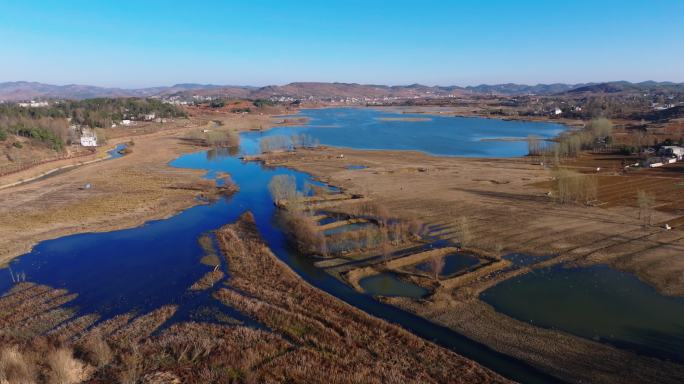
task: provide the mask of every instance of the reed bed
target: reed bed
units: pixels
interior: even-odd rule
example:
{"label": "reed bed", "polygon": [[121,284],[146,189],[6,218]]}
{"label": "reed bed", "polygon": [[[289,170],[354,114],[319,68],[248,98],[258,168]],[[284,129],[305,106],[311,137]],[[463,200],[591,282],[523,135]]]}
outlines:
{"label": "reed bed", "polygon": [[236,223],[217,231],[218,246],[228,260],[231,276],[228,287],[220,289],[214,294],[216,298],[253,318],[292,343],[292,347],[270,362],[264,370],[256,373],[261,381],[328,382],[417,382],[426,383],[449,382],[506,382],[501,377],[447,350],[425,341],[396,326],[370,316],[305,283],[270,251],[260,238],[251,214],[247,213]]}

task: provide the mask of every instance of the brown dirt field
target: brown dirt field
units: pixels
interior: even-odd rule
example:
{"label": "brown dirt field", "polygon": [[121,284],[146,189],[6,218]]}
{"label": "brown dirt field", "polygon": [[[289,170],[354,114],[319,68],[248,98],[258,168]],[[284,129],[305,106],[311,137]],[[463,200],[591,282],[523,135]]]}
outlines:
{"label": "brown dirt field", "polygon": [[[624,164],[632,164],[638,161],[637,156],[626,156],[607,154],[583,154],[580,158],[564,162],[563,167],[584,173],[598,175],[598,205],[602,207],[615,207],[619,206],[637,208],[637,192],[642,191],[650,193],[655,197],[656,202],[654,209],[677,216],[684,215],[684,162],[668,164],[658,168],[631,168],[624,171]],[[551,181],[536,184],[539,187],[547,189],[551,187]],[[596,172],[597,166],[601,170]]]}

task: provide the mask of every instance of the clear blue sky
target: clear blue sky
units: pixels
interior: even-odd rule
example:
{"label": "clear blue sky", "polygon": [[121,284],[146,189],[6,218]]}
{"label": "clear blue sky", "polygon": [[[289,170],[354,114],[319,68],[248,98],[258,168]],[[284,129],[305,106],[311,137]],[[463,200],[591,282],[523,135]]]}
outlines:
{"label": "clear blue sky", "polygon": [[633,81],[656,80],[684,81],[684,0],[506,1],[402,1],[305,1],[265,0],[217,1],[162,1],[94,0],[84,1],[0,0],[0,81],[28,80],[59,84],[71,83],[127,87],[166,85],[184,82],[251,85],[282,84],[293,81],[331,81],[388,84],[412,84],[468,85],[505,82],[534,83],[627,80]]}

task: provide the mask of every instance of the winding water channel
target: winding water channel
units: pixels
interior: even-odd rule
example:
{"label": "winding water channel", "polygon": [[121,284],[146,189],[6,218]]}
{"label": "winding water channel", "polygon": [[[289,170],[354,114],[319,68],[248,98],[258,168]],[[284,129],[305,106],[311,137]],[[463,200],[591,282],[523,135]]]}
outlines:
{"label": "winding water channel", "polygon": [[[512,379],[528,383],[554,382],[553,378],[522,362],[492,350],[455,332],[392,306],[382,304],[370,295],[359,293],[313,265],[311,260],[294,252],[288,247],[285,235],[275,222],[275,209],[268,191],[268,183],[274,175],[287,174],[295,177],[300,186],[312,179],[306,174],[282,168],[266,168],[257,163],[240,161],[239,154],[254,152],[263,133],[242,133],[241,151],[235,152],[210,150],[184,155],[171,162],[171,166],[206,170],[208,179],[220,172],[228,173],[241,190],[234,195],[212,203],[195,206],[167,219],[149,222],[140,227],[104,233],[84,233],[41,242],[29,253],[11,262],[12,272],[25,274],[28,281],[66,289],[79,295],[73,302],[80,314],[98,313],[102,320],[133,310],[143,313],[166,304],[176,304],[181,307],[171,322],[198,318],[196,310],[207,305],[242,319],[241,315],[211,300],[211,292],[190,293],[188,287],[211,268],[198,262],[204,253],[197,241],[200,236],[236,220],[240,214],[248,210],[253,213],[259,230],[273,252],[309,283],[366,312],[400,325],[418,335],[450,349]],[[7,291],[12,285],[9,274],[0,270],[0,293]],[[279,130],[292,131],[301,128],[280,128],[266,134],[271,136]],[[333,113],[347,112],[323,111],[323,122]],[[387,122],[392,125],[408,124],[404,122]],[[365,117],[369,110],[359,110]],[[315,115],[316,111],[305,114]]]}

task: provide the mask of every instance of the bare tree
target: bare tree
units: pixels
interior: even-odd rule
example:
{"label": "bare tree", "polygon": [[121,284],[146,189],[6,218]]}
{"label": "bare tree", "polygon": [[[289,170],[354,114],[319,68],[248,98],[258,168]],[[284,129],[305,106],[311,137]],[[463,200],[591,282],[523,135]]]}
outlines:
{"label": "bare tree", "polygon": [[598,118],[593,120],[587,125],[588,131],[592,134],[594,138],[604,138],[608,137],[612,135],[613,127],[613,123],[609,119],[605,118]]}
{"label": "bare tree", "polygon": [[533,156],[539,156],[541,153],[541,148],[540,139],[538,136],[530,135],[527,138],[528,151],[528,155]]}
{"label": "bare tree", "polygon": [[558,169],[554,172],[555,186],[555,198],[560,203],[581,203],[585,204],[597,199],[598,193],[598,180],[596,175],[587,175],[577,172],[565,169]]}
{"label": "bare tree", "polygon": [[328,253],[328,246],[326,238],[323,233],[318,230],[309,217],[304,216],[301,212],[288,212],[286,217],[287,223],[287,227],[296,243],[298,250],[304,254],[311,255],[319,255],[326,256]]}
{"label": "bare tree", "polygon": [[437,253],[430,258],[430,267],[431,271],[433,274],[433,278],[435,281],[439,281],[439,278],[445,264],[444,255],[442,254]]}
{"label": "bare tree", "polygon": [[277,204],[283,201],[292,201],[297,200],[300,196],[297,190],[296,180],[294,176],[290,175],[276,175],[270,180],[268,187],[273,200]]}
{"label": "bare tree", "polygon": [[274,136],[268,136],[261,139],[259,144],[261,152],[265,153],[284,150],[289,147],[288,140],[287,136],[278,135]]}
{"label": "bare tree", "polygon": [[222,147],[234,147],[238,146],[240,142],[240,138],[238,133],[234,131],[209,131],[206,136],[206,141],[209,146]]}
{"label": "bare tree", "polygon": [[389,242],[387,232],[384,228],[380,234],[381,238],[380,245],[380,253],[384,264],[386,265],[390,261],[391,251],[392,248]]}
{"label": "bare tree", "polygon": [[469,220],[465,216],[461,216],[456,224],[456,228],[458,239],[460,242],[461,247],[467,247],[470,243],[472,239],[472,235],[470,227]]}

